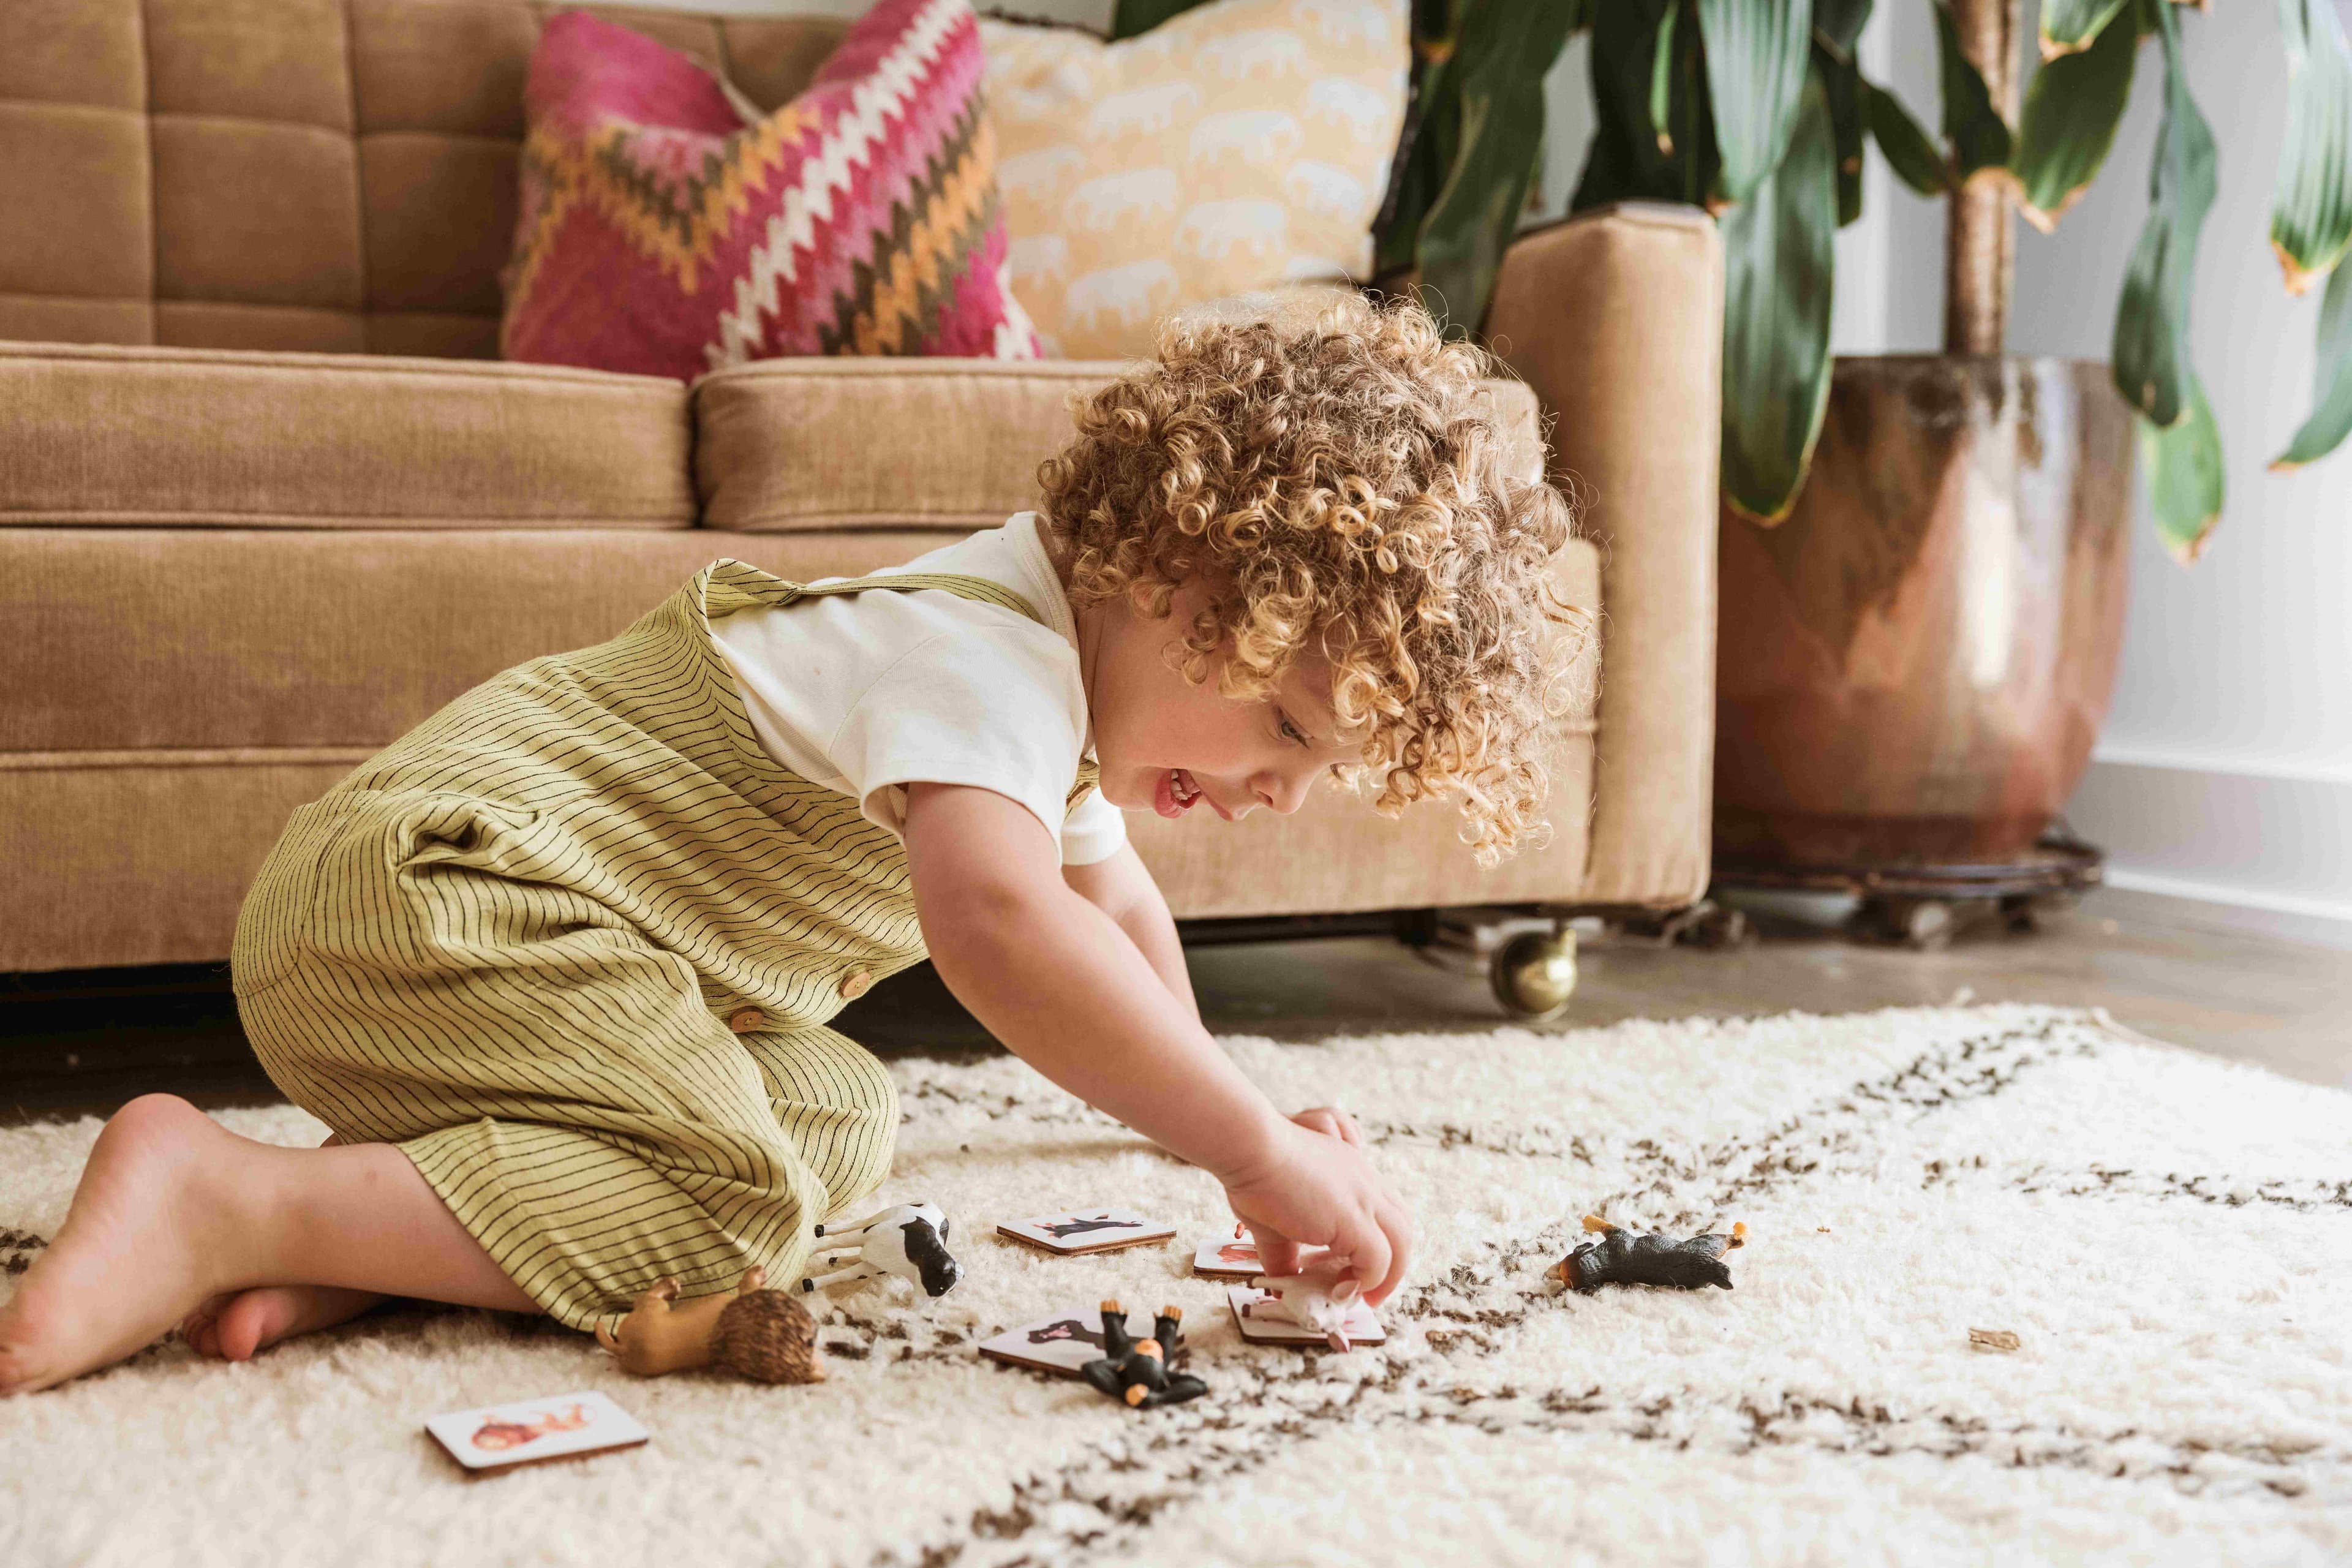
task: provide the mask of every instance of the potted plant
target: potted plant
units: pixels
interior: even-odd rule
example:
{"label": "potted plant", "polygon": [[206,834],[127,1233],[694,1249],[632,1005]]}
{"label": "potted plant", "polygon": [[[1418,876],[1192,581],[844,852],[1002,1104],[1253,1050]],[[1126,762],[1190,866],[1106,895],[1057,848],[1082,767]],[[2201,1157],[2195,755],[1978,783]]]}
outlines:
{"label": "potted plant", "polygon": [[[1702,204],[1717,214],[1727,262],[1717,805],[1717,869],[1765,879],[1889,888],[1912,872],[1956,888],[2034,868],[2035,847],[2080,780],[2106,710],[2120,644],[2135,445],[2162,541],[2182,561],[2194,561],[2223,510],[2221,437],[2189,353],[2189,303],[2200,231],[2215,193],[2215,142],[2188,88],[2183,17],[2168,0],[2043,0],[2038,70],[2020,109],[2019,0],[1932,0],[1940,69],[1940,139],[1858,69],[1854,47],[1873,0],[1612,0],[1587,8],[1597,129],[1572,206],[1656,198]],[[2273,466],[2293,467],[2332,452],[2352,424],[2352,269],[2336,266],[2352,239],[2352,55],[2330,0],[2279,0],[2292,81],[2270,233],[2293,292],[2326,275],[2314,410]],[[2015,208],[2046,232],[2101,170],[2142,56],[2156,56],[2163,106],[2147,216],[2116,307],[2111,365],[2004,354]],[[1837,359],[1829,351],[1834,229],[1860,216],[1865,141],[1916,190],[1948,201],[1944,353]],[[1463,34],[1491,27],[1509,5],[1474,0]]]}

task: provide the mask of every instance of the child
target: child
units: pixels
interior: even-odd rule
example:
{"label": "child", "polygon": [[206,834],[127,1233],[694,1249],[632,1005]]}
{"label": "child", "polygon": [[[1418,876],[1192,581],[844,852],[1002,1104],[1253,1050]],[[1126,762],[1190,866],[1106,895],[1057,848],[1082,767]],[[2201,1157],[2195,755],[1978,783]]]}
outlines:
{"label": "child", "polygon": [[887,1174],[898,1111],[882,1065],[825,1024],[849,998],[924,956],[991,1032],[1051,1079],[1218,1179],[1274,1275],[1293,1272],[1302,1245],[1332,1247],[1377,1305],[1405,1274],[1412,1226],[1340,1110],[1280,1115],[1202,1030],[1169,910],[1125,838],[1120,810],[1292,813],[1328,773],[1376,786],[1381,808],[1458,792],[1472,847],[1489,863],[1533,831],[1546,785],[1538,756],[1561,612],[1546,573],[1570,526],[1561,497],[1510,465],[1475,381],[1492,366],[1412,307],[1348,300],[1307,324],[1208,320],[1168,328],[1157,360],[1080,405],[1076,441],[1041,468],[1045,506],[880,577],[799,586],[722,560],[614,642],[519,666],[462,697],[294,816],[243,907],[234,971],[246,1030],[278,1086],[334,1130],[317,1151],[256,1144],[165,1094],[132,1101],[100,1133],[63,1228],[0,1312],[0,1391],[38,1389],[130,1355],[177,1322],[201,1352],[236,1359],[399,1294],[608,1325],[662,1275],[695,1296],[730,1288],[752,1265],[786,1284],[801,1276],[815,1223],[865,1200]]}

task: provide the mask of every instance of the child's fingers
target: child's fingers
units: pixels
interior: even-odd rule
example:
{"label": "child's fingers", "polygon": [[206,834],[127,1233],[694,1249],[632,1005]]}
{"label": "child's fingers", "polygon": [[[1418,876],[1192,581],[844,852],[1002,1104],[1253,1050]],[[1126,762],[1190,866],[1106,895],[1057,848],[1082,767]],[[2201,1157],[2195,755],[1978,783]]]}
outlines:
{"label": "child's fingers", "polygon": [[1265,1227],[1251,1226],[1250,1230],[1258,1253],[1262,1273],[1270,1276],[1284,1276],[1297,1272],[1299,1250],[1297,1242]]}
{"label": "child's fingers", "polygon": [[1297,1114],[1291,1119],[1298,1124],[1336,1138],[1353,1147],[1361,1148],[1363,1142],[1360,1127],[1348,1112],[1339,1107],[1315,1107]]}
{"label": "child's fingers", "polygon": [[1376,1289],[1386,1288],[1394,1262],[1394,1253],[1388,1237],[1378,1223],[1364,1226],[1341,1240],[1338,1248],[1348,1257],[1349,1273],[1363,1288],[1368,1301],[1377,1301]]}
{"label": "child's fingers", "polygon": [[1402,1207],[1392,1200],[1384,1200],[1380,1208],[1380,1226],[1391,1249],[1389,1268],[1376,1284],[1368,1281],[1365,1295],[1368,1304],[1378,1306],[1402,1283],[1410,1264],[1413,1242],[1412,1225]]}

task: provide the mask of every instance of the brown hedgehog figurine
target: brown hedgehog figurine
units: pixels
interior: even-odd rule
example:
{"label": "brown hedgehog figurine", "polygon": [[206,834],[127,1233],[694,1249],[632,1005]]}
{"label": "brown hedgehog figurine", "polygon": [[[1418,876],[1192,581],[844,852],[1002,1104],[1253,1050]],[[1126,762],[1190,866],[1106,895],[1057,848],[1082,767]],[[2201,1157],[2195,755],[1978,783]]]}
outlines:
{"label": "brown hedgehog figurine", "polygon": [[710,1364],[751,1381],[772,1384],[803,1384],[824,1381],[814,1318],[790,1293],[761,1289],[765,1271],[756,1267],[746,1272],[733,1295],[719,1293],[677,1304],[679,1288],[675,1278],[666,1278],[640,1296],[615,1332],[598,1325],[597,1341],[634,1374],[652,1376]]}

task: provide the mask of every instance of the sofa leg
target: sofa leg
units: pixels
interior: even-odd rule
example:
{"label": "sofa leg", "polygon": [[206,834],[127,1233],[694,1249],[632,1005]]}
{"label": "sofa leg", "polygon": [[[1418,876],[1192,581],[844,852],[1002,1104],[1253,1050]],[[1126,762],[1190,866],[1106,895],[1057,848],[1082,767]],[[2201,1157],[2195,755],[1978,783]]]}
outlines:
{"label": "sofa leg", "polygon": [[1755,939],[1754,930],[1742,910],[1706,900],[1678,910],[1627,911],[1611,921],[1614,934],[1664,945],[1715,950],[1745,946]]}
{"label": "sofa leg", "polygon": [[1524,931],[1508,939],[1495,953],[1489,967],[1490,988],[1506,1012],[1529,1021],[1549,1020],[1564,1012],[1577,986],[1577,934],[1561,920],[1549,931]]}

